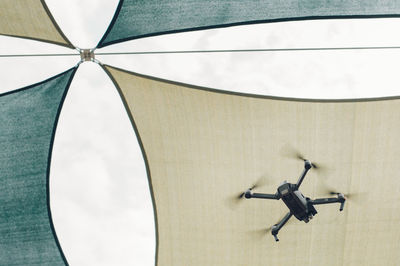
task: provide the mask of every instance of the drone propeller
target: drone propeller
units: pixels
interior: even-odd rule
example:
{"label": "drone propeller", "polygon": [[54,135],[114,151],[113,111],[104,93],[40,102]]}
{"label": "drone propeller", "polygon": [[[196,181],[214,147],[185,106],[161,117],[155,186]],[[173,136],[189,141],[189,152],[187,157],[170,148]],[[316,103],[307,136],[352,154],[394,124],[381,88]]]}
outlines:
{"label": "drone propeller", "polygon": [[[305,161],[303,162],[307,161],[306,157],[304,155],[294,148],[290,146],[285,146],[282,152],[282,154],[283,156],[288,158],[300,160]],[[311,162],[311,165],[314,169],[319,170],[321,169],[321,165],[313,162]]]}
{"label": "drone propeller", "polygon": [[343,194],[346,199],[349,200],[357,200],[355,201],[359,200],[359,197],[363,194],[361,193],[341,193],[334,191],[329,191],[329,194],[332,195],[336,195]]}
{"label": "drone propeller", "polygon": [[[337,196],[341,194],[343,195],[345,194],[333,191],[329,191],[329,195],[336,195]],[[346,198],[347,200],[348,196],[346,193]]]}
{"label": "drone propeller", "polygon": [[247,190],[238,194],[233,196],[234,197],[230,197],[230,202],[236,204],[240,202],[240,200],[244,198],[245,192],[248,190],[253,190],[260,187],[265,185],[267,184],[266,177],[264,176],[262,176],[250,187],[246,189]]}
{"label": "drone propeller", "polygon": [[256,229],[249,232],[251,232],[260,236],[263,236],[271,232],[272,226],[271,227],[259,229]]}
{"label": "drone propeller", "polygon": [[251,230],[245,231],[246,235],[254,241],[255,240],[262,240],[266,238],[271,232],[271,227],[267,228],[263,228]]}
{"label": "drone propeller", "polygon": [[260,177],[249,189],[250,190],[252,190],[260,187],[265,185],[266,183],[266,181],[264,177]]}
{"label": "drone propeller", "polygon": [[346,199],[349,200],[358,202],[365,198],[366,194],[365,192],[347,193],[340,192],[336,191],[326,184],[324,183],[326,182],[321,182],[320,184],[319,182],[321,194],[324,195],[338,196],[339,194],[343,194]]}
{"label": "drone propeller", "polygon": [[[272,225],[267,228],[258,229],[254,230],[248,232],[250,232],[257,235],[261,237],[270,233],[271,233],[271,232],[273,225]],[[291,219],[289,220],[288,220],[286,224],[285,225],[285,226],[289,224],[290,224],[295,221],[295,219]],[[280,221],[285,217],[283,216],[278,220],[276,221]]]}
{"label": "drone propeller", "polygon": [[[261,186],[259,181],[258,181],[249,188],[248,189],[248,190],[252,190],[256,188]],[[238,199],[238,200],[243,198],[245,194],[245,192],[240,193],[236,198]]]}

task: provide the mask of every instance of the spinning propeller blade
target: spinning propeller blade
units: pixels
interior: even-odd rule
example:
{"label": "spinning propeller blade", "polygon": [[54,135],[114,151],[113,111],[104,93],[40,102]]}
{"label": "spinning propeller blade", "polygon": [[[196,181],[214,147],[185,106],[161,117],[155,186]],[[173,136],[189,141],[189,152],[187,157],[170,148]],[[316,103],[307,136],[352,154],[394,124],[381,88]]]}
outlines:
{"label": "spinning propeller blade", "polygon": [[244,198],[244,192],[239,194],[238,194],[227,198],[225,202],[226,206],[233,210],[238,206],[242,198]]}
{"label": "spinning propeller blade", "polygon": [[298,159],[301,160],[306,161],[305,156],[297,151],[293,151],[296,152],[292,155],[295,155],[293,157]]}
{"label": "spinning propeller blade", "polygon": [[257,229],[250,232],[252,232],[258,235],[263,236],[271,232],[271,230],[272,226],[268,228]]}
{"label": "spinning propeller blade", "polygon": [[365,192],[349,193],[339,192],[334,190],[323,182],[322,181],[319,185],[321,186],[320,190],[322,195],[327,195],[336,196],[342,193],[346,199],[347,200],[351,200],[353,203],[354,201],[358,202],[362,201],[366,196],[366,194]]}
{"label": "spinning propeller blade", "polygon": [[253,240],[262,240],[266,238],[271,232],[271,227],[267,228],[263,228],[252,230],[247,231],[245,232],[248,236],[249,237]]}
{"label": "spinning propeller blade", "polygon": [[320,170],[321,168],[319,165],[318,163],[318,165],[312,162],[311,163],[312,167],[317,170]]}
{"label": "spinning propeller blade", "polygon": [[[365,193],[342,193],[347,200],[353,200],[351,201],[355,200],[358,201],[362,195]],[[341,193],[334,191],[329,191],[329,194],[332,195],[338,195]]]}
{"label": "spinning propeller blade", "polygon": [[248,189],[252,190],[258,188],[267,184],[265,176],[261,177]]}
{"label": "spinning propeller blade", "polygon": [[[282,150],[281,154],[285,157],[299,160],[306,161],[307,159],[304,155],[294,148],[292,146],[286,145]],[[313,162],[311,162],[312,167],[316,170],[320,170],[321,169],[321,165],[319,163],[317,164]]]}
{"label": "spinning propeller blade", "polygon": [[[270,234],[272,229],[273,225],[270,226],[266,228],[258,229],[250,231],[250,232],[255,234],[261,237],[265,235]],[[286,226],[290,224],[296,220],[297,219],[289,219],[285,225]],[[277,222],[281,221],[285,216],[282,216]]]}
{"label": "spinning propeller blade", "polygon": [[245,193],[246,192],[243,192],[239,194],[238,197],[235,198],[240,199],[244,197]]}
{"label": "spinning propeller blade", "polygon": [[245,191],[249,189],[252,190],[258,188],[267,184],[266,176],[265,175],[261,177],[253,184],[253,185],[242,192],[235,195],[229,198],[229,202],[233,204],[237,204],[241,201],[240,200],[244,198],[245,192]]}

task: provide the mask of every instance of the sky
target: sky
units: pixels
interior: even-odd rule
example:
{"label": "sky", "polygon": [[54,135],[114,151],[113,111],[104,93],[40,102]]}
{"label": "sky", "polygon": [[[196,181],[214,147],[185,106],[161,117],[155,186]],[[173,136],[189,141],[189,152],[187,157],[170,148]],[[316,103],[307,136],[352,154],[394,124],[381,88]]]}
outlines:
{"label": "sky", "polygon": [[[70,265],[154,265],[155,244],[154,217],[143,159],[134,132],[117,91],[108,77],[96,63],[86,61],[80,65],[71,86],[62,111],[57,129],[51,165],[50,184],[51,208],[56,231],[65,255]],[[399,95],[400,51],[396,49],[383,50],[316,51],[162,55],[116,55],[95,57],[103,63],[144,74],[181,82],[219,89],[267,95],[302,98],[350,98],[377,97]],[[287,22],[244,26],[166,35],[135,40],[100,49],[96,52],[118,52],[184,50],[323,47],[396,46],[400,44],[400,37],[397,33],[400,23],[399,19],[365,19],[361,20],[334,20]],[[81,48],[94,48],[107,28],[118,4],[118,0],[45,0],[59,26],[74,45]],[[60,73],[76,65],[80,59],[79,54],[70,57],[0,58],[1,92],[17,89],[43,80]],[[61,53],[78,53],[71,49],[36,41],[0,36],[0,54]]]}

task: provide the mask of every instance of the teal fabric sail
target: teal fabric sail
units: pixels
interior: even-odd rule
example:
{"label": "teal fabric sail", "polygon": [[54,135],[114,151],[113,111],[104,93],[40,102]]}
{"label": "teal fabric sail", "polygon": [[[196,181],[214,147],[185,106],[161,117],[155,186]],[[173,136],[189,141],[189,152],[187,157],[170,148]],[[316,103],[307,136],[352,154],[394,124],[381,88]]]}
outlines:
{"label": "teal fabric sail", "polygon": [[65,72],[40,83],[14,91],[0,94],[0,265],[66,265],[67,263],[57,239],[51,217],[49,195],[49,177],[51,153],[57,123],[61,108],[76,68],[73,68]]}
{"label": "teal fabric sail", "polygon": [[363,1],[357,0],[343,0],[339,1],[321,0],[196,0],[120,0],[116,13],[107,31],[98,45],[100,47],[132,39],[170,33],[247,24],[273,22],[295,20],[345,18],[399,17],[400,11],[400,1],[390,0],[377,1],[367,0]]}

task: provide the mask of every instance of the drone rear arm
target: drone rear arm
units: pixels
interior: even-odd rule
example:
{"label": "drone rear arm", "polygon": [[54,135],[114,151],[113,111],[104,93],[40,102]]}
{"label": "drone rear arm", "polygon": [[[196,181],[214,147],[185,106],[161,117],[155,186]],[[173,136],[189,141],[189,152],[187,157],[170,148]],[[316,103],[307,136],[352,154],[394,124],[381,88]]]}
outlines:
{"label": "drone rear arm", "polygon": [[339,193],[338,198],[322,198],[308,201],[313,205],[327,204],[334,203],[341,203],[340,207],[340,211],[342,211],[344,207],[345,201],[346,200],[343,195],[344,194],[340,194]]}
{"label": "drone rear arm", "polygon": [[271,234],[274,236],[275,240],[275,241],[279,241],[277,235],[279,231],[287,222],[291,217],[292,215],[291,211],[290,213],[289,211],[279,223],[272,226],[271,230]]}

